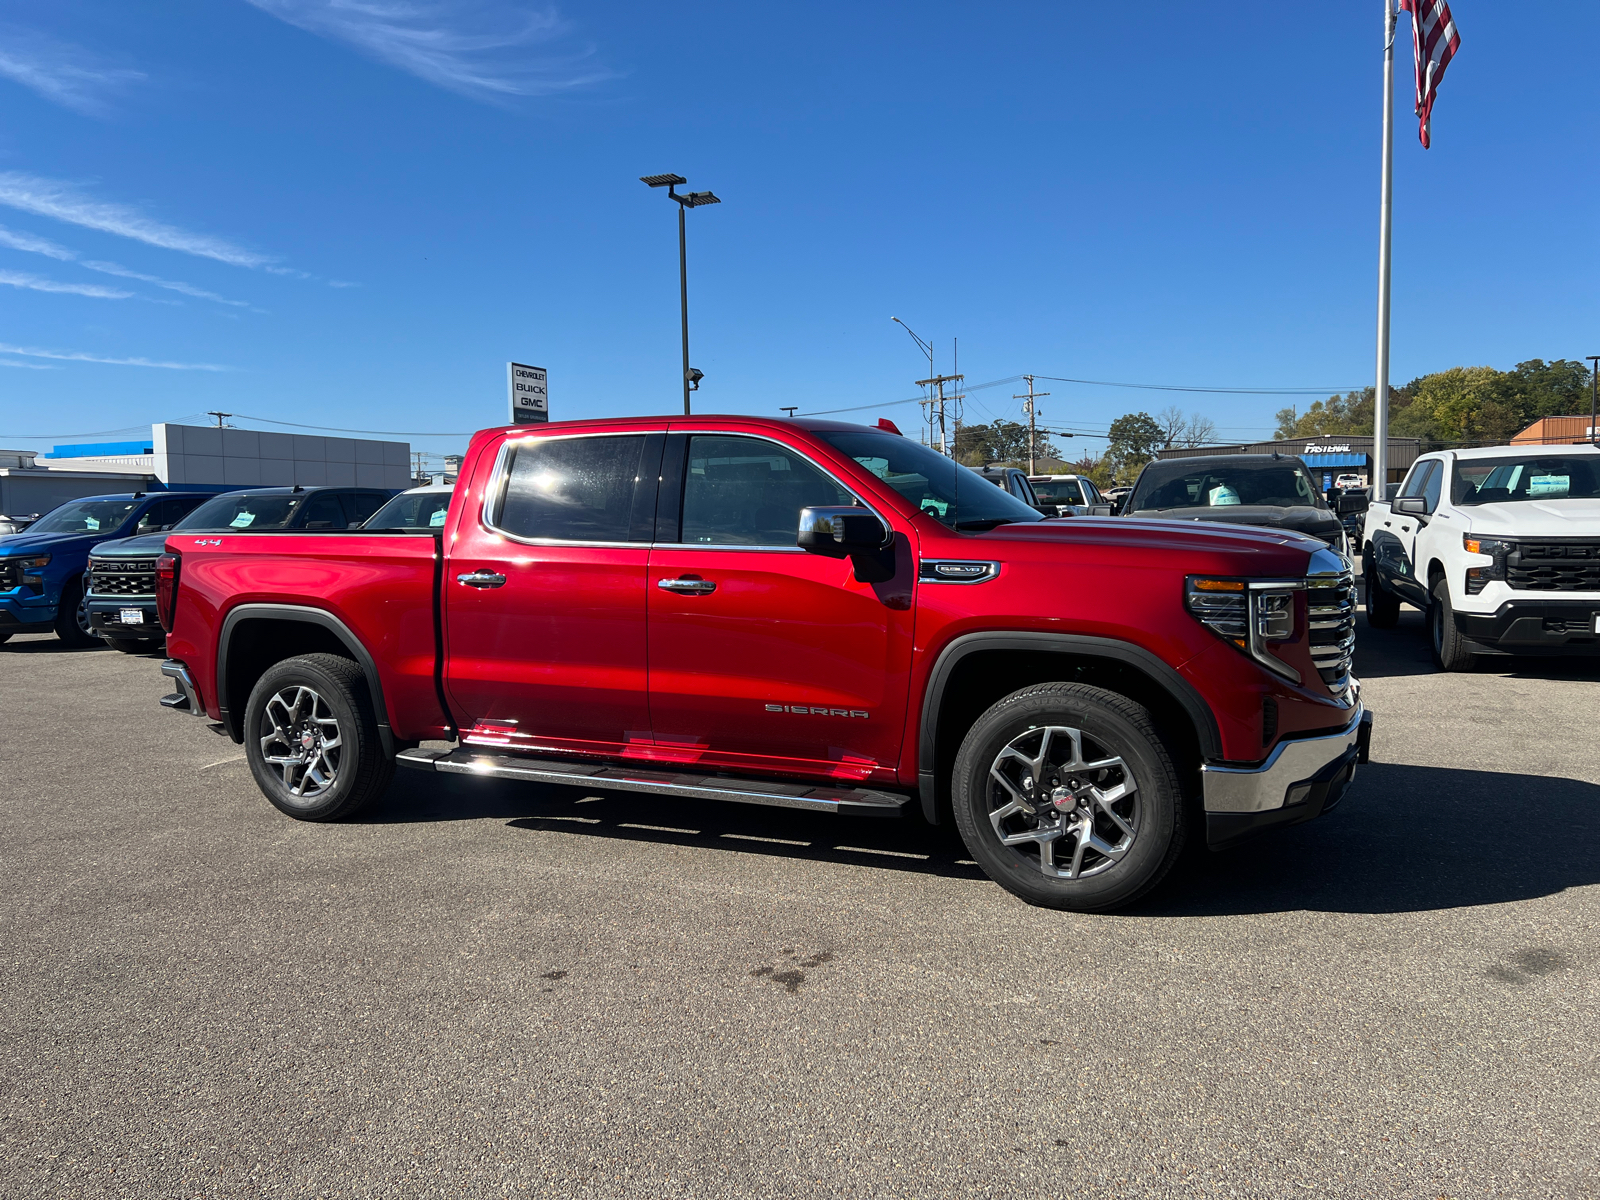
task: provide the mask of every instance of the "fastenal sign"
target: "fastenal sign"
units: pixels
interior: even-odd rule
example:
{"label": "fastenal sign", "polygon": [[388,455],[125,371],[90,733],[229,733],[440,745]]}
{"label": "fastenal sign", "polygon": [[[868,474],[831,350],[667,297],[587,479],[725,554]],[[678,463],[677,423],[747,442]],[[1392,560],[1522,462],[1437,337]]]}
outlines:
{"label": "fastenal sign", "polygon": [[508,366],[508,389],[511,423],[546,423],[549,419],[547,383],[547,373],[544,368],[511,362]]}
{"label": "fastenal sign", "polygon": [[1320,445],[1308,443],[1304,448],[1303,453],[1310,454],[1343,453],[1351,453],[1351,446],[1347,444],[1332,444]]}

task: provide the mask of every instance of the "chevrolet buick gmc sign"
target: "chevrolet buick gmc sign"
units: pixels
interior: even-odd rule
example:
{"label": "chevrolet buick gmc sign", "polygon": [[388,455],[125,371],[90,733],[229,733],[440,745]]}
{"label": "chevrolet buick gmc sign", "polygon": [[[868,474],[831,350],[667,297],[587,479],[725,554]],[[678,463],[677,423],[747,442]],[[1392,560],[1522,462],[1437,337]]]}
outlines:
{"label": "chevrolet buick gmc sign", "polygon": [[547,372],[544,368],[510,362],[508,366],[508,385],[511,423],[515,424],[548,422]]}

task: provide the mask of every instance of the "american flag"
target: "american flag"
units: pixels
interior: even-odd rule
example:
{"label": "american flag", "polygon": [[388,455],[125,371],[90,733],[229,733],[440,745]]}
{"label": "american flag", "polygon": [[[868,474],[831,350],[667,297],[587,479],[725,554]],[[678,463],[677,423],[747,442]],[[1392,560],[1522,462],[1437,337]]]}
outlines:
{"label": "american flag", "polygon": [[1447,66],[1460,46],[1460,39],[1446,0],[1399,0],[1401,9],[1412,12],[1416,86],[1416,114],[1420,120],[1419,136],[1424,149],[1430,146],[1431,112],[1439,85]]}

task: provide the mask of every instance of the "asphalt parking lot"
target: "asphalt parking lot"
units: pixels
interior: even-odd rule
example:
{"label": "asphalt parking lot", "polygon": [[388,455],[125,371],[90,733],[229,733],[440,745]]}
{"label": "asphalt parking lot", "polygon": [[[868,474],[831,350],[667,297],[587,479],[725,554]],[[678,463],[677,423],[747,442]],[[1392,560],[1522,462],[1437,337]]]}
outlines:
{"label": "asphalt parking lot", "polygon": [[0,647],[0,929],[0,1196],[352,1196],[1324,1196],[1357,1197],[1600,1196],[1600,771],[1593,748],[1598,670],[1541,662],[1454,676],[1433,674],[1416,612],[1394,632],[1361,631],[1358,668],[1377,719],[1372,759],[1337,812],[1220,856],[1202,854],[1133,912],[1083,917],[1029,908],[983,879],[957,843],[920,826],[400,773],[385,803],[353,823],[308,827],[283,818],[260,797],[235,745],[158,706],[158,662],[27,637]]}

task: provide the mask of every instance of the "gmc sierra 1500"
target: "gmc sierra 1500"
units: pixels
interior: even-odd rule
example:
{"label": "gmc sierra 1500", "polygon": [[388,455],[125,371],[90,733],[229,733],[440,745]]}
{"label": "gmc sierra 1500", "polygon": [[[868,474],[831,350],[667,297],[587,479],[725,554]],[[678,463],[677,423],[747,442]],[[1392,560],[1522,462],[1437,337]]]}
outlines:
{"label": "gmc sierra 1500", "polygon": [[348,814],[382,793],[394,765],[613,789],[848,813],[953,818],[974,859],[1002,886],[1032,903],[1089,911],[1125,905],[1157,883],[1200,821],[1212,846],[1315,816],[1337,802],[1366,751],[1371,725],[1350,670],[1355,602],[1348,564],[1321,543],[1293,532],[1121,518],[1052,520],[892,427],[710,416],[575,422],[484,430],[472,440],[443,527],[342,533],[232,532],[171,536],[158,568],[159,609],[178,689],[163,704],[209,718],[242,745],[266,797],[290,817],[324,821]]}

